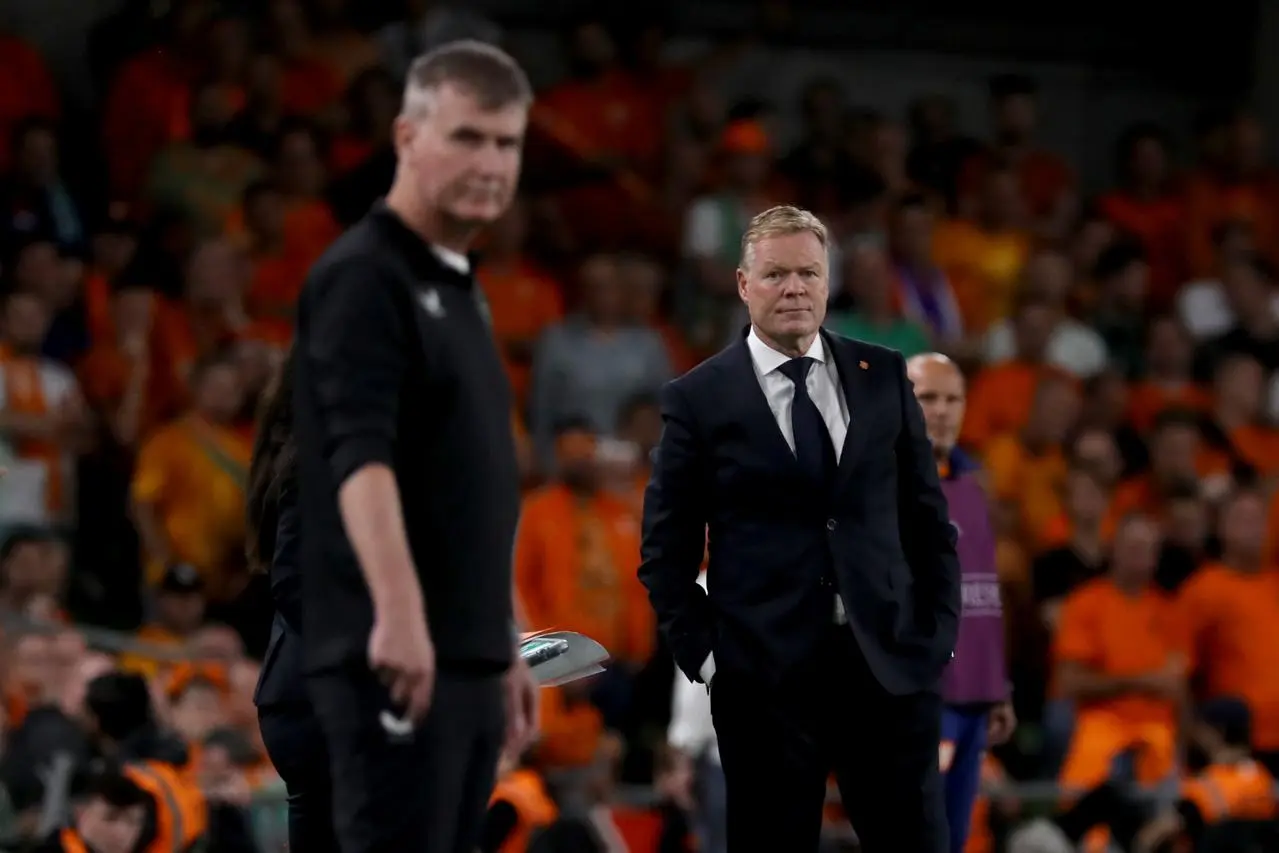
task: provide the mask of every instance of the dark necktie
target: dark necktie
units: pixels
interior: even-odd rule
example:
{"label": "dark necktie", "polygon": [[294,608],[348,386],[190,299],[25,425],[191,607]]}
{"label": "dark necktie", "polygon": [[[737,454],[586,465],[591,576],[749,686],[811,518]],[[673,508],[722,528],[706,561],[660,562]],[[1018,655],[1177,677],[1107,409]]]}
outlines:
{"label": "dark necktie", "polygon": [[809,357],[794,358],[778,368],[795,386],[791,417],[796,457],[801,468],[816,483],[827,483],[837,468],[835,449],[828,429],[816,405],[810,397],[806,384],[806,377],[816,361]]}

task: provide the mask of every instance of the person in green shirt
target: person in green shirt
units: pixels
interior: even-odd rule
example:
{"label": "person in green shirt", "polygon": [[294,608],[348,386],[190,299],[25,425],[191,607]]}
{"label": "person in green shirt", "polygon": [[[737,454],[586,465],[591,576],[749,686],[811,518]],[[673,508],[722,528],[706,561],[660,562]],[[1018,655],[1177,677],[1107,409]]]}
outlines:
{"label": "person in green shirt", "polygon": [[895,349],[908,358],[930,350],[931,346],[927,333],[922,326],[902,316],[894,303],[894,274],[885,250],[878,242],[862,240],[853,243],[845,256],[844,288],[851,299],[852,310],[828,314],[826,325],[829,330],[845,336]]}

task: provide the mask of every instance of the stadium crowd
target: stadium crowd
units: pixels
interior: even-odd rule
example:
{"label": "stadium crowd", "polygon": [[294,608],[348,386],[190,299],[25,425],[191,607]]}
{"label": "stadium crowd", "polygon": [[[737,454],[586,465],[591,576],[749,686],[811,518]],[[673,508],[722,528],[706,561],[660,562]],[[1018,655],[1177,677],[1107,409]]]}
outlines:
{"label": "stadium crowd", "polygon": [[[1070,796],[1118,778],[1151,785],[1174,778],[1199,797],[1201,819],[1274,819],[1279,750],[1279,374],[1279,174],[1266,163],[1264,130],[1247,110],[1206,109],[1179,155],[1167,129],[1135,125],[1117,141],[1113,184],[1085,194],[1069,161],[1038,142],[1036,81],[1011,74],[990,80],[990,128],[964,136],[945,98],[923,96],[897,117],[846,104],[839,79],[815,79],[803,90],[801,142],[778,151],[772,104],[728,101],[714,83],[737,54],[718,50],[681,65],[662,61],[663,27],[635,13],[622,20],[583,16],[563,35],[570,76],[538,94],[527,144],[525,191],[484,242],[479,275],[518,405],[511,415],[527,488],[515,559],[518,587],[534,625],[587,632],[615,654],[610,672],[585,686],[545,690],[541,742],[519,765],[505,766],[495,797],[496,850],[524,851],[529,831],[560,812],[589,815],[597,850],[687,851],[710,803],[704,778],[715,757],[706,729],[668,739],[674,669],[660,646],[636,571],[645,465],[661,431],[657,388],[740,334],[745,316],[733,283],[742,229],[752,215],[778,202],[814,210],[832,229],[830,329],[914,354],[938,349],[962,364],[970,380],[962,447],[981,463],[994,511],[1020,735],[985,766],[995,794],[979,802],[970,853],[992,853],[1028,804],[998,790],[1000,779],[1056,779]],[[459,35],[501,38],[497,26],[472,14],[408,0],[402,17],[357,28],[344,0],[269,0],[258,5],[178,0],[158,19],[133,2],[97,27],[89,42],[100,98],[91,116],[69,115],[42,55],[15,34],[0,34],[0,465],[0,610],[4,625],[1,775],[16,841],[69,835],[47,817],[52,756],[71,756],[75,825],[95,853],[172,847],[173,835],[211,833],[214,853],[268,848],[248,806],[275,784],[259,743],[252,694],[270,620],[261,579],[245,569],[244,497],[255,404],[291,341],[291,308],[311,262],[385,190],[395,163],[389,133],[407,60],[428,44]],[[85,644],[84,624],[133,632],[137,642],[119,654]],[[643,807],[618,802],[621,782],[648,784],[657,796]],[[1157,830],[1174,836],[1186,821],[1157,812]],[[125,771],[101,771],[99,757],[126,759]],[[1200,716],[1216,740],[1190,737]]]}

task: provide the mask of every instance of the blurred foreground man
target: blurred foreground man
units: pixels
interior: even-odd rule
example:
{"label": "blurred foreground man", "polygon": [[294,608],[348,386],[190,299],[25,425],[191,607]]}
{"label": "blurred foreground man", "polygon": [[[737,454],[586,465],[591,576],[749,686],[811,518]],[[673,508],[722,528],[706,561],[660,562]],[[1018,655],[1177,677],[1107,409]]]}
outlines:
{"label": "blurred foreground man", "polygon": [[511,428],[511,392],[466,252],[478,230],[502,216],[515,194],[531,92],[526,75],[508,55],[488,45],[461,40],[429,52],[410,67],[402,109],[393,126],[398,168],[388,196],[329,249],[310,272],[297,308],[295,403],[307,688],[330,751],[335,826],[343,853],[474,853],[503,746],[518,755],[533,724],[537,695],[528,667],[519,662],[513,614],[512,552],[519,509],[520,478]]}
{"label": "blurred foreground man", "polygon": [[939,764],[944,777],[946,809],[952,853],[965,850],[974,804],[977,798],[985,748],[1004,743],[1017,725],[1010,700],[1004,645],[1004,627],[1000,587],[995,562],[995,542],[987,499],[972,462],[956,448],[965,410],[965,381],[960,371],[949,358],[933,352],[916,356],[908,361],[908,374],[921,407],[956,535],[961,577],[962,612],[955,658],[944,674],[942,694],[946,704],[943,713]]}
{"label": "blurred foreground man", "polygon": [[[946,853],[948,846],[937,751],[940,738],[941,678],[957,641],[960,601],[956,543],[923,420],[899,352],[821,331],[829,292],[828,229],[808,211],[777,206],[754,217],[744,236],[737,280],[752,323],[736,343],[663,389],[661,404],[664,427],[645,499],[641,575],[675,660],[689,679],[707,683],[727,793],[728,849],[734,853],[762,850],[815,851],[819,844],[827,777],[835,772],[844,806],[866,853]],[[707,590],[697,583],[709,531]]]}

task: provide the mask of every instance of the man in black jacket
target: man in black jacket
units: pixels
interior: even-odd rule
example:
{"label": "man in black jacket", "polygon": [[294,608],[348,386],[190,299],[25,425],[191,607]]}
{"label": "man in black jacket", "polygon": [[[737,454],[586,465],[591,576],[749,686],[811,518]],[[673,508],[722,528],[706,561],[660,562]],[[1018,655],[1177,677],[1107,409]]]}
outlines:
{"label": "man in black jacket", "polygon": [[344,853],[473,851],[502,748],[522,749],[533,722],[536,694],[531,675],[515,653],[511,559],[519,505],[519,477],[510,426],[511,394],[466,251],[477,231],[507,210],[516,188],[531,91],[524,73],[510,57],[492,46],[462,41],[439,48],[414,62],[393,132],[399,163],[388,197],[333,245],[312,269],[299,301],[294,395],[308,691],[330,749],[335,827]]}

